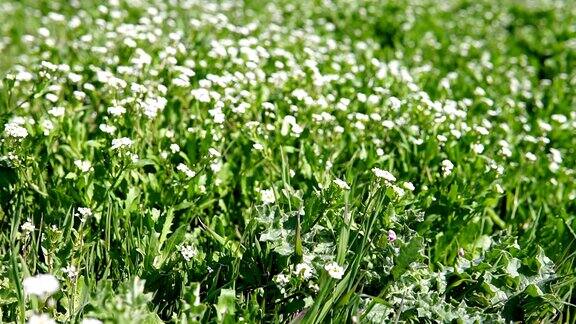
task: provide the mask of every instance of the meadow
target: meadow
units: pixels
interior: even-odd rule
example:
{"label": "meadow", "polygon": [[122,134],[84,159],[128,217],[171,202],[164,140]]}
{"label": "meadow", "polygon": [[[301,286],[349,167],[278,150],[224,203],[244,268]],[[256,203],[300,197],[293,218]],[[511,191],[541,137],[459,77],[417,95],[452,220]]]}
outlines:
{"label": "meadow", "polygon": [[0,322],[9,323],[431,323],[571,323],[575,322],[576,214],[576,2],[552,0],[276,0],[109,0],[0,0]]}

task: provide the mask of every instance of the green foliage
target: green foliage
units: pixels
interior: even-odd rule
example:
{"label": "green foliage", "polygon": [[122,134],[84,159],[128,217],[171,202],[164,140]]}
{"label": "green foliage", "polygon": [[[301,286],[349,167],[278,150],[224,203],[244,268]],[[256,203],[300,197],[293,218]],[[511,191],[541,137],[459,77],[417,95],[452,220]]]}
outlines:
{"label": "green foliage", "polygon": [[235,1],[9,1],[0,1],[0,282],[0,322],[125,323],[350,323],[395,323],[574,322],[575,209],[576,49],[576,3],[557,0],[512,1],[429,0]]}

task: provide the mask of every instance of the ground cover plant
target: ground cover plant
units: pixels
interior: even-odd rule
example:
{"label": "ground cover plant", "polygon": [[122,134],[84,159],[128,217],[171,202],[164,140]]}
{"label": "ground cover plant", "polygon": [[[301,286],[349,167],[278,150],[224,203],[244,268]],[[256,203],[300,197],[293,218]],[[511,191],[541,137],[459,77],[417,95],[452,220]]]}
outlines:
{"label": "ground cover plant", "polygon": [[241,323],[270,322],[275,323],[574,322],[574,304],[576,100],[576,3],[569,1],[407,0],[344,0],[214,1],[190,0],[86,1],[2,0],[0,10],[0,321],[22,323]]}

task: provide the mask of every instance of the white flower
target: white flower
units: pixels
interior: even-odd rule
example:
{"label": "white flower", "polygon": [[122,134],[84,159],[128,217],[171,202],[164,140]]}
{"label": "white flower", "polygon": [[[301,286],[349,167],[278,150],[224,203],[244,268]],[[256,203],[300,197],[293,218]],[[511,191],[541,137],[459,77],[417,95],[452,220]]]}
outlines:
{"label": "white flower", "polygon": [[263,203],[266,204],[272,204],[276,201],[275,196],[273,189],[266,189],[264,190],[260,190],[261,198]]}
{"label": "white flower", "polygon": [[203,88],[199,88],[191,91],[192,96],[198,101],[203,103],[207,103],[211,101],[210,92],[207,90]]}
{"label": "white flower", "polygon": [[44,120],[42,120],[42,122],[40,124],[43,130],[43,134],[47,137],[54,128],[54,126],[53,124],[50,120],[46,119]]}
{"label": "white flower", "polygon": [[109,114],[116,117],[121,116],[126,113],[126,109],[124,107],[120,106],[111,106],[113,107],[108,107],[107,110],[108,114]]}
{"label": "white flower", "polygon": [[346,190],[350,190],[350,186],[344,181],[340,179],[336,178],[338,179],[334,179],[333,181],[336,185],[342,189]]}
{"label": "white flower", "polygon": [[39,274],[33,277],[28,277],[23,280],[23,285],[24,291],[26,295],[34,295],[39,297],[44,298],[48,297],[58,291],[59,287],[59,283],[57,279],[53,275],[49,274]]}
{"label": "white flower", "polygon": [[312,267],[309,265],[305,263],[300,263],[295,266],[295,268],[294,273],[298,276],[300,276],[304,278],[304,279],[308,279],[312,277],[314,271]]}
{"label": "white flower", "polygon": [[404,188],[408,190],[413,191],[415,190],[415,186],[410,182],[404,182],[403,185]]}
{"label": "white flower", "polygon": [[484,150],[484,145],[479,143],[474,143],[476,144],[472,144],[471,147],[474,152],[478,154],[481,154]]}
{"label": "white flower", "polygon": [[28,319],[27,323],[30,324],[56,324],[56,321],[51,318],[48,314],[34,314]]}
{"label": "white flower", "polygon": [[531,152],[527,152],[525,155],[526,159],[528,159],[528,160],[533,162],[537,160],[537,156]]}
{"label": "white flower", "polygon": [[453,163],[449,160],[446,159],[441,162],[442,172],[444,176],[447,176],[451,174],[454,167]]}
{"label": "white flower", "polygon": [[26,221],[25,223],[21,225],[21,229],[22,231],[25,235],[34,231],[35,231],[35,227],[30,221]]}
{"label": "white flower", "polygon": [[174,154],[180,152],[180,146],[177,144],[174,143],[170,145],[170,149]]}
{"label": "white flower", "polygon": [[133,143],[134,142],[130,139],[126,137],[122,137],[122,138],[112,140],[112,149],[126,148],[131,146]]}
{"label": "white flower", "polygon": [[93,214],[91,209],[86,207],[78,207],[77,210],[77,216],[80,216],[85,218],[91,216]]}
{"label": "white flower", "polygon": [[280,286],[284,286],[289,283],[289,277],[286,275],[281,273],[275,276],[274,275],[273,281],[279,285]]}
{"label": "white flower", "polygon": [[114,126],[109,125],[105,124],[101,124],[100,123],[99,128],[102,132],[109,134],[113,134],[116,130],[116,127]]}
{"label": "white flower", "polygon": [[86,160],[75,160],[74,163],[74,165],[84,173],[88,172],[93,170],[93,168],[90,161]]}
{"label": "white flower", "polygon": [[7,136],[18,139],[22,139],[27,137],[28,135],[28,131],[23,127],[13,122],[11,122],[4,125],[5,127],[4,131]]}
{"label": "white flower", "polygon": [[264,149],[264,146],[262,144],[258,143],[254,143],[253,145],[253,149],[260,151]]}
{"label": "white flower", "polygon": [[192,171],[188,166],[182,163],[181,163],[175,168],[179,171],[182,172],[189,178],[191,178],[195,176],[196,174],[196,172]]}
{"label": "white flower", "polygon": [[81,324],[102,324],[103,322],[97,319],[91,318],[86,318],[81,321]]}
{"label": "white flower", "polygon": [[65,108],[63,107],[54,107],[49,110],[48,109],[48,114],[49,114],[55,117],[60,117],[64,115],[65,113]]}
{"label": "white flower", "polygon": [[73,265],[70,265],[68,266],[62,270],[69,278],[73,280],[74,279],[77,277],[78,273],[78,272],[77,268]]}
{"label": "white flower", "polygon": [[197,251],[193,246],[189,245],[184,245],[180,246],[180,252],[183,258],[187,261],[189,261],[197,255]]}
{"label": "white flower", "polygon": [[89,217],[93,215],[92,211],[90,208],[84,207],[78,207],[75,216],[80,218],[81,222],[85,222]]}
{"label": "white flower", "polygon": [[335,262],[331,262],[331,263],[325,265],[324,268],[332,278],[337,279],[342,279],[342,278],[344,274],[344,268],[340,266]]}
{"label": "white flower", "polygon": [[403,197],[405,194],[405,190],[395,185],[393,185],[392,188],[395,193],[400,197]]}
{"label": "white flower", "polygon": [[372,171],[375,175],[376,177],[384,179],[386,181],[391,182],[395,182],[396,180],[396,179],[390,172],[377,168],[373,168]]}
{"label": "white flower", "polygon": [[54,103],[58,101],[59,97],[56,95],[51,93],[47,93],[45,96],[46,99]]}
{"label": "white flower", "polygon": [[213,163],[210,164],[210,169],[214,172],[216,173],[220,171],[221,170],[223,165],[221,161],[219,160],[218,160]]}

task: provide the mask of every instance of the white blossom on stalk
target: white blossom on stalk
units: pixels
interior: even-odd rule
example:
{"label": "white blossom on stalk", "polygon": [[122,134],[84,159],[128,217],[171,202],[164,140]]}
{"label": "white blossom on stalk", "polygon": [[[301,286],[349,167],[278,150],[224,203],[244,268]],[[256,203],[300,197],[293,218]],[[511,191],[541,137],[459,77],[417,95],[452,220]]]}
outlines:
{"label": "white blossom on stalk", "polygon": [[23,288],[26,295],[34,295],[41,298],[46,298],[53,294],[59,290],[59,283],[57,279],[53,275],[49,274],[39,274],[32,277],[28,277],[23,280]]}
{"label": "white blossom on stalk", "polygon": [[311,278],[314,272],[313,268],[309,265],[305,263],[300,263],[295,266],[295,268],[294,273],[298,276],[299,276],[307,280],[307,279]]}
{"label": "white blossom on stalk", "polygon": [[67,275],[69,279],[73,280],[78,276],[78,272],[77,268],[73,265],[70,265],[66,267],[61,270]]}
{"label": "white blossom on stalk", "polygon": [[29,219],[28,221],[21,225],[21,229],[24,235],[28,235],[28,234],[33,232],[35,231],[35,227]]}
{"label": "white blossom on stalk", "polygon": [[129,147],[133,144],[133,141],[130,139],[126,137],[121,137],[123,138],[113,139],[112,142],[112,149],[128,148]]}
{"label": "white blossom on stalk", "polygon": [[331,262],[331,263],[325,265],[324,269],[325,269],[332,278],[337,279],[342,279],[342,278],[344,274],[344,268],[339,265],[335,262]]}
{"label": "white blossom on stalk", "polygon": [[113,134],[116,130],[116,127],[114,126],[109,125],[105,124],[101,124],[100,123],[99,128],[102,132],[109,134]]}
{"label": "white blossom on stalk", "polygon": [[34,314],[28,319],[27,324],[56,324],[56,321],[50,317],[50,315],[42,313],[43,314]]}
{"label": "white blossom on stalk", "polygon": [[338,178],[336,179],[333,180],[333,181],[336,185],[342,189],[346,190],[350,190],[350,186],[344,181]]}
{"label": "white blossom on stalk", "polygon": [[484,150],[484,145],[479,143],[476,143],[471,145],[472,150],[477,154],[481,154]]}
{"label": "white blossom on stalk", "polygon": [[280,286],[284,286],[289,283],[289,277],[286,275],[281,273],[274,276],[273,281],[276,283]]}
{"label": "white blossom on stalk", "polygon": [[381,178],[390,183],[392,183],[396,181],[396,179],[390,172],[374,167],[376,168],[372,168],[372,171],[376,177]]}
{"label": "white blossom on stalk", "polygon": [[445,177],[451,174],[454,167],[453,163],[449,160],[446,159],[441,162],[442,172]]}
{"label": "white blossom on stalk", "polygon": [[81,321],[81,324],[102,324],[103,322],[97,319],[93,318],[86,318]]}
{"label": "white blossom on stalk", "polygon": [[192,171],[188,166],[182,163],[181,163],[177,165],[176,169],[181,172],[185,174],[188,178],[191,178],[195,176],[196,174],[196,172]]}
{"label": "white blossom on stalk", "polygon": [[91,216],[93,215],[93,213],[91,209],[87,207],[78,207],[77,209],[76,216],[81,218],[81,221],[84,222]]}
{"label": "white blossom on stalk", "polygon": [[273,204],[276,200],[275,195],[273,189],[263,189],[265,190],[260,190],[261,198],[263,203],[266,204]]}
{"label": "white blossom on stalk", "polygon": [[404,188],[410,191],[414,191],[415,190],[415,186],[411,183],[413,182],[404,182],[403,185]]}
{"label": "white blossom on stalk", "polygon": [[93,170],[93,168],[90,161],[86,160],[75,160],[74,163],[74,165],[84,173],[86,173]]}
{"label": "white blossom on stalk", "polygon": [[25,138],[29,135],[27,129],[18,124],[13,122],[9,122],[4,125],[5,129],[4,130],[5,134],[9,137],[15,138],[20,140]]}
{"label": "white blossom on stalk", "polygon": [[527,152],[525,155],[526,159],[532,162],[536,161],[537,160],[537,156],[533,153],[531,152]]}
{"label": "white blossom on stalk", "polygon": [[65,108],[63,107],[54,107],[49,110],[48,109],[48,114],[49,114],[55,117],[60,117],[64,116],[65,112]]}
{"label": "white blossom on stalk", "polygon": [[107,112],[111,115],[117,117],[121,116],[126,113],[126,109],[124,107],[120,106],[112,106],[107,108]]}
{"label": "white blossom on stalk", "polygon": [[189,261],[197,255],[197,251],[196,248],[191,245],[184,245],[180,246],[180,252],[183,258],[187,261]]}
{"label": "white blossom on stalk", "polygon": [[170,145],[170,149],[174,154],[180,152],[180,146],[178,144],[174,143]]}

